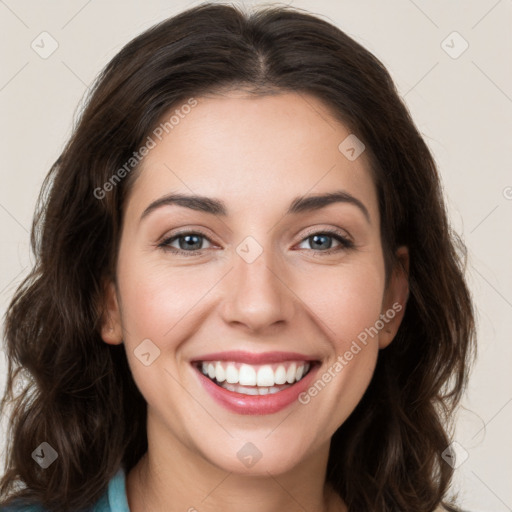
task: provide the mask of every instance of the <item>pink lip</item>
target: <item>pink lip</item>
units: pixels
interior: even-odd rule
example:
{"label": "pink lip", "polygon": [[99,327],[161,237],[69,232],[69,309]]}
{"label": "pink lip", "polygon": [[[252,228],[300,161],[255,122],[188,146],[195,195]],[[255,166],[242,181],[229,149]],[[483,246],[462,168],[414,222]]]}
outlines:
{"label": "pink lip", "polygon": [[313,365],[307,375],[298,382],[283,390],[277,393],[264,395],[246,395],[227,390],[217,385],[193,365],[194,368],[202,385],[215,401],[227,409],[238,414],[251,415],[263,415],[276,413],[287,407],[298,400],[299,394],[305,391],[310,386],[320,365]]}
{"label": "pink lip", "polygon": [[215,361],[230,361],[251,364],[266,364],[277,363],[285,361],[314,361],[314,358],[302,354],[290,352],[273,352],[253,353],[242,351],[225,351],[221,352],[213,353],[195,358],[192,362]]}

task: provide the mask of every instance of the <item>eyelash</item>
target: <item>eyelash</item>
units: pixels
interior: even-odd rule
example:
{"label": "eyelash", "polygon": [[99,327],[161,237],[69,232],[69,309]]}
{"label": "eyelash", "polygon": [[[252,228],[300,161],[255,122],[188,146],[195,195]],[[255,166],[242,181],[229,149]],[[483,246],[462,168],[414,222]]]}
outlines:
{"label": "eyelash", "polygon": [[[301,241],[301,243],[315,235],[327,235],[335,239],[340,243],[340,247],[333,248],[323,251],[316,251],[312,248],[311,250],[325,255],[329,255],[342,250],[352,249],[355,245],[352,241],[342,234],[342,232],[335,230],[326,230],[322,231],[313,231],[307,234]],[[168,245],[172,242],[182,237],[189,235],[198,235],[206,239],[211,242],[208,236],[204,233],[200,231],[183,231],[168,238],[159,243],[158,247],[165,251],[173,254],[182,255],[187,257],[192,256],[200,256],[203,254],[202,250],[190,251],[185,251],[180,249],[172,248]]]}

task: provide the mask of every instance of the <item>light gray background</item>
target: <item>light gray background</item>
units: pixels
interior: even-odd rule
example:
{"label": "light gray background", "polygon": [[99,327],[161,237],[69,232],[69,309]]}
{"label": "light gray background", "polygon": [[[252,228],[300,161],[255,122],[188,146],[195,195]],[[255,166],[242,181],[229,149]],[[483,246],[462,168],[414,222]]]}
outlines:
{"label": "light gray background", "polygon": [[[512,511],[512,435],[512,385],[510,333],[512,329],[512,251],[510,222],[512,214],[512,177],[510,160],[512,145],[512,0],[449,1],[403,0],[386,1],[289,0],[285,2],[324,16],[368,48],[388,67],[418,126],[434,154],[442,175],[450,214],[454,226],[469,247],[468,277],[478,311],[479,356],[457,425],[456,440],[470,456],[457,469],[453,490],[459,492],[464,507],[472,511]],[[1,65],[0,74],[1,141],[0,186],[0,310],[2,317],[15,288],[30,267],[29,232],[36,199],[42,180],[71,133],[72,121],[79,104],[96,74],[129,40],[154,23],[200,2],[147,0],[143,1],[55,0],[44,1],[0,0]],[[58,44],[57,50],[45,60],[30,47],[33,41],[42,48],[40,33],[47,31]],[[0,354],[0,389],[5,385],[4,356]],[[457,58],[453,58],[466,44],[470,46]],[[45,39],[44,48],[50,48],[50,39]],[[245,6],[262,4],[246,1]],[[463,40],[451,34],[458,31]]]}

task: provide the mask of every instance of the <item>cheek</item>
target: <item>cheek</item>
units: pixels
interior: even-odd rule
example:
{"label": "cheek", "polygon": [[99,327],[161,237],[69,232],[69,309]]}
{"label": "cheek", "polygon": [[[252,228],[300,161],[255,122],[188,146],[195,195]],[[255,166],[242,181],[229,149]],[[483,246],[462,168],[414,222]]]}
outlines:
{"label": "cheek", "polygon": [[381,313],[384,280],[382,270],[377,262],[372,264],[340,268],[330,274],[318,273],[308,287],[304,286],[300,293],[316,321],[329,345],[326,350],[330,355],[323,365],[309,389],[302,396],[301,401],[304,405],[311,404],[315,411],[315,416],[319,430],[322,425],[330,425],[325,431],[330,436],[343,423],[360,401],[372,378],[378,354],[378,331],[375,327]]}
{"label": "cheek", "polygon": [[379,265],[375,264],[356,265],[320,271],[316,273],[314,279],[302,279],[297,282],[297,294],[317,319],[318,325],[323,326],[324,332],[338,354],[348,349],[352,340],[356,340],[361,333],[365,333],[368,328],[374,326],[380,315],[384,290],[384,277]]}
{"label": "cheek", "polygon": [[154,265],[134,258],[119,264],[118,270],[120,294],[122,298],[121,312],[126,354],[133,377],[139,389],[150,406],[163,403],[172,404],[176,407],[178,398],[182,396],[182,388],[179,383],[183,378],[179,347],[182,342],[193,335],[198,325],[194,307],[200,307],[201,300],[216,281],[210,277],[182,269],[171,268],[158,264]]}
{"label": "cheek", "polygon": [[207,292],[216,283],[213,274],[187,268],[171,268],[160,263],[154,264],[143,262],[130,261],[124,266],[119,265],[120,285],[120,290],[123,301],[122,306],[123,326],[128,334],[140,337],[154,338],[159,345],[163,343],[167,344],[177,338],[176,334],[183,328],[195,306],[203,300]]}

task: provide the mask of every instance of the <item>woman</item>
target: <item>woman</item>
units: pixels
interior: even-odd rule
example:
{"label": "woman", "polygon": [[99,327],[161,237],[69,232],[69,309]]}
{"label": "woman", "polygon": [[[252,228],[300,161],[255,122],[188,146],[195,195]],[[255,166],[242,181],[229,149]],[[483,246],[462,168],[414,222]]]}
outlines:
{"label": "woman", "polygon": [[[451,415],[465,386],[474,335],[473,310],[463,271],[464,245],[449,228],[435,163],[381,62],[336,27],[305,12],[289,8],[269,8],[248,16],[231,6],[204,4],[158,24],[129,43],[108,65],[99,78],[72,137],[46,179],[31,235],[37,263],[14,297],[5,318],[9,373],[3,408],[12,405],[7,467],[0,486],[3,510],[152,510],[215,510],[442,511],[453,468],[442,459],[448,447]],[[14,393],[16,375],[22,369],[32,377],[19,396]]]}

